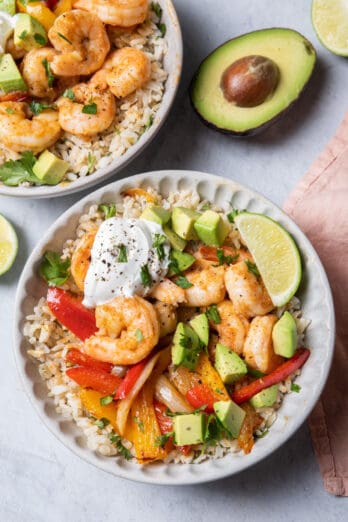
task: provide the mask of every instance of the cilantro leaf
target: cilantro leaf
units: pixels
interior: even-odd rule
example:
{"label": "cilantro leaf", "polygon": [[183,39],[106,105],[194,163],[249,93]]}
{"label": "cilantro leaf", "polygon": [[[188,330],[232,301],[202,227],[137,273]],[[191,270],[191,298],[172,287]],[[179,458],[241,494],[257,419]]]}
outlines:
{"label": "cilantro leaf", "polygon": [[166,24],[165,24],[161,22],[162,23],[158,23],[157,26],[161,33],[161,36],[164,37],[166,33],[167,29],[166,28]]}
{"label": "cilantro leaf", "polygon": [[109,404],[113,401],[113,396],[111,395],[106,395],[108,396],[101,397],[100,400],[100,404],[101,406],[105,406]]}
{"label": "cilantro leaf", "polygon": [[230,223],[234,223],[234,221],[235,217],[241,213],[246,212],[246,210],[245,209],[241,210],[235,208],[231,208],[233,209],[227,214],[227,218]]}
{"label": "cilantro leaf", "polygon": [[57,32],[58,36],[64,40],[71,45],[72,45],[72,44],[71,40],[66,37],[66,36],[59,32]]}
{"label": "cilantro leaf", "polygon": [[163,11],[159,3],[157,2],[151,2],[150,9],[155,13],[159,20],[161,20]]}
{"label": "cilantro leaf", "polygon": [[43,182],[37,178],[33,172],[32,168],[36,161],[36,159],[33,153],[29,151],[25,151],[27,152],[23,152],[21,158],[17,160],[9,160],[3,164],[0,168],[0,179],[5,185],[12,186],[17,186],[24,182],[28,182],[33,183],[39,185]]}
{"label": "cilantro leaf", "polygon": [[119,454],[125,458],[127,460],[129,460],[133,458],[133,456],[129,450],[123,445],[121,437],[118,435],[113,431],[109,434],[109,439],[111,443],[115,445],[118,450]]}
{"label": "cilantro leaf", "polygon": [[56,77],[52,73],[50,64],[46,58],[41,62],[45,70],[46,76],[48,80],[48,86],[51,87],[52,87],[55,81]]}
{"label": "cilantro leaf", "polygon": [[36,33],[34,35],[34,39],[39,45],[43,46],[45,45],[47,40],[46,39],[42,34]]}
{"label": "cilantro leaf", "polygon": [[103,417],[95,422],[95,423],[99,429],[102,429],[106,427],[111,422],[108,419]]}
{"label": "cilantro leaf", "polygon": [[149,287],[151,286],[153,281],[148,268],[147,264],[146,264],[141,267],[141,280],[144,287]]}
{"label": "cilantro leaf", "polygon": [[82,113],[86,114],[90,114],[93,115],[97,114],[97,104],[93,102],[89,104],[83,106],[82,111]]}
{"label": "cilantro leaf", "polygon": [[113,203],[109,204],[101,204],[97,207],[99,211],[104,213],[104,218],[107,219],[108,219],[115,216],[116,214],[116,205]]}
{"label": "cilantro leaf", "polygon": [[165,255],[164,244],[166,243],[167,239],[165,235],[156,233],[154,236],[153,246],[156,251],[158,259],[161,260],[165,259]]}
{"label": "cilantro leaf", "polygon": [[139,429],[143,434],[145,430],[144,429],[144,425],[143,423],[138,417],[134,416],[132,417],[133,423],[134,421],[137,425]]}
{"label": "cilantro leaf", "polygon": [[29,105],[31,112],[36,116],[40,114],[43,110],[48,109],[54,109],[54,105],[50,104],[43,103],[32,100]]}
{"label": "cilantro leaf", "polygon": [[119,254],[117,260],[117,262],[121,263],[125,263],[128,261],[127,252],[127,248],[125,245],[121,244],[118,248],[119,248]]}
{"label": "cilantro leaf", "polygon": [[97,159],[96,157],[89,152],[88,155],[87,159],[88,163],[87,165],[88,167],[88,173],[90,173],[92,172]]}
{"label": "cilantro leaf", "polygon": [[206,314],[207,318],[216,324],[220,324],[221,322],[221,318],[218,309],[216,305],[212,305],[207,309]]}
{"label": "cilantro leaf", "polygon": [[219,265],[225,265],[223,264],[229,265],[236,261],[239,257],[239,254],[233,255],[224,255],[224,250],[222,249],[217,249],[216,254],[218,258],[219,262]]}
{"label": "cilantro leaf", "polygon": [[257,278],[261,277],[258,269],[255,263],[254,263],[249,260],[245,260],[245,263],[247,267],[249,272],[253,274]]}
{"label": "cilantro leaf", "polygon": [[136,329],[134,334],[138,342],[141,342],[144,338],[142,331],[138,328]]}
{"label": "cilantro leaf", "polygon": [[74,100],[75,99],[75,95],[72,89],[70,88],[69,88],[64,91],[63,96],[71,100]]}
{"label": "cilantro leaf", "polygon": [[159,436],[157,436],[154,443],[156,447],[159,447],[164,448],[164,447],[169,439],[174,436],[174,431],[169,431],[171,432],[168,432]]}
{"label": "cilantro leaf", "polygon": [[184,289],[189,288],[193,286],[192,283],[190,283],[186,277],[182,275],[179,275],[174,281],[175,284],[180,287]]}
{"label": "cilantro leaf", "polygon": [[47,251],[44,255],[40,268],[40,274],[47,282],[49,286],[60,286],[64,284],[67,280],[70,274],[70,261],[71,260],[67,259],[63,261],[60,254],[56,252],[51,251]]}
{"label": "cilantro leaf", "polygon": [[297,383],[292,383],[291,386],[291,391],[298,393],[300,392],[301,388],[302,387],[296,384]]}

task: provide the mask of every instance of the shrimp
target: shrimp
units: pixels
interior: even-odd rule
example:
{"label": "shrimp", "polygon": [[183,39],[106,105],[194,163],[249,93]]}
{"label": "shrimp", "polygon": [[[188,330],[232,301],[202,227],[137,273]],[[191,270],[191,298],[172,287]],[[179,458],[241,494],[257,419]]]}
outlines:
{"label": "shrimp", "polygon": [[270,312],[274,307],[270,297],[261,279],[255,276],[253,273],[249,272],[248,267],[244,260],[233,265],[231,265],[226,269],[225,280],[226,289],[235,309],[236,313],[249,317],[253,317],[259,315],[264,315]]}
{"label": "shrimp", "polygon": [[148,0],[74,0],[73,4],[74,8],[84,9],[96,15],[103,23],[114,26],[127,27],[140,24],[145,21],[148,10]]}
{"label": "shrimp", "polygon": [[[63,96],[58,99],[56,103],[59,110],[59,123],[64,130],[74,135],[90,137],[95,135],[105,130],[110,126],[114,119],[116,114],[116,109],[115,98],[109,90],[102,90],[97,85],[81,83],[71,88],[74,96],[73,100]],[[83,112],[87,106],[91,109],[89,112]]]}
{"label": "shrimp", "polygon": [[219,341],[230,348],[239,355],[242,353],[247,331],[248,333],[249,324],[248,320],[235,312],[232,302],[228,300],[224,300],[217,307],[221,320],[219,324],[212,323],[212,327],[215,328],[219,335]]}
{"label": "shrimp", "polygon": [[184,274],[192,287],[185,289],[186,302],[186,306],[193,307],[198,307],[207,306],[221,302],[224,299],[226,291],[224,280],[224,276],[225,270],[224,266],[216,266],[208,261],[200,259],[197,259],[192,270]]}
{"label": "shrimp", "polygon": [[163,337],[173,332],[176,328],[177,323],[177,319],[176,308],[172,305],[158,301],[153,305],[156,311],[159,322],[160,328],[160,337]]}
{"label": "shrimp", "polygon": [[255,317],[251,322],[247,336],[244,344],[243,351],[246,363],[251,367],[265,373],[269,373],[282,363],[283,358],[276,354],[273,349],[272,334],[274,324],[278,321],[276,315],[268,315]]}
{"label": "shrimp", "polygon": [[43,110],[40,114],[32,116],[27,103],[23,102],[9,102],[0,102],[0,142],[14,151],[19,152],[30,151],[38,153],[52,146],[59,138],[61,134],[61,129],[58,119],[58,112],[53,110]]}
{"label": "shrimp", "polygon": [[99,360],[117,365],[128,365],[135,364],[145,358],[156,345],[159,339],[160,327],[156,312],[152,304],[138,296],[129,298],[121,297],[116,297],[110,302],[96,307],[96,324],[99,329],[98,333],[85,341],[84,348],[84,352],[89,355]]}
{"label": "shrimp", "polygon": [[26,53],[25,49],[20,48],[15,45],[14,42],[14,37],[12,36],[7,40],[6,45],[6,53],[10,53],[12,56],[14,60],[18,60],[22,59],[25,55]]}
{"label": "shrimp", "polygon": [[112,52],[104,64],[102,69],[97,72],[92,79],[92,82],[97,83],[106,84],[114,95],[119,98],[125,97],[141,87],[148,82],[151,76],[151,64],[150,60],[144,52],[135,48],[125,47]]}
{"label": "shrimp", "polygon": [[89,75],[101,68],[110,49],[110,42],[103,24],[99,18],[88,12],[80,10],[72,10],[64,13],[57,18],[48,33],[49,40],[55,49],[61,53],[53,58],[51,65],[52,70],[54,74],[62,76]]}
{"label": "shrimp", "polygon": [[175,284],[175,283],[168,279],[164,279],[150,291],[149,296],[156,299],[161,302],[164,303],[177,306],[178,305],[186,302],[185,290]]}
{"label": "shrimp", "polygon": [[82,291],[84,290],[84,283],[87,272],[89,268],[90,262],[91,251],[98,228],[96,227],[89,232],[83,235],[76,248],[73,253],[71,261],[71,274],[73,278],[78,289]]}
{"label": "shrimp", "polygon": [[51,101],[55,100],[67,87],[70,87],[78,82],[79,77],[68,77],[56,78],[53,84],[51,86],[47,69],[55,57],[60,54],[52,48],[44,47],[39,49],[33,49],[26,54],[21,65],[21,69],[22,75],[28,87],[29,94],[37,98],[45,98]]}

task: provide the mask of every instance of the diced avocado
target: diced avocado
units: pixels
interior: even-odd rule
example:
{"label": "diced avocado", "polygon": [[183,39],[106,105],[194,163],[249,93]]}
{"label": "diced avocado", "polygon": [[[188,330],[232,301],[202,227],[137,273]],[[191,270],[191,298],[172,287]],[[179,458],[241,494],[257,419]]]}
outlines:
{"label": "diced avocado", "polygon": [[168,226],[163,226],[163,230],[169,241],[172,247],[177,250],[182,251],[184,250],[187,243],[185,240],[180,237]]}
{"label": "diced avocado", "polygon": [[195,317],[190,321],[190,325],[196,333],[203,344],[204,346],[208,346],[209,340],[209,322],[207,317],[205,313],[201,314],[200,314]]}
{"label": "diced avocado", "polygon": [[194,369],[196,366],[199,353],[198,354],[199,342],[199,338],[195,331],[189,325],[179,322],[177,326],[173,339],[173,343],[171,351],[172,357],[172,361],[175,366],[183,365],[190,369]]}
{"label": "diced avocado", "polygon": [[194,413],[196,414],[179,415],[175,416],[173,422],[175,443],[179,446],[198,444],[204,441],[206,421],[204,413]]}
{"label": "diced avocado", "polygon": [[155,222],[163,226],[163,225],[167,224],[170,219],[171,215],[171,212],[167,210],[160,206],[154,205],[148,205],[144,210],[140,217],[142,219]]}
{"label": "diced avocado", "polygon": [[59,158],[47,150],[40,155],[40,156],[34,165],[33,170],[34,174],[44,183],[50,185],[55,185],[59,183],[63,178],[69,168],[69,163]]}
{"label": "diced avocado", "polygon": [[27,87],[11,54],[4,54],[0,59],[0,88],[6,93],[17,91],[26,91]]}
{"label": "diced avocado", "polygon": [[182,207],[174,207],[172,214],[172,226],[173,230],[177,235],[183,239],[188,240],[197,240],[198,238],[194,228],[194,224],[201,214],[193,210]]}
{"label": "diced avocado", "polygon": [[16,12],[16,0],[0,0],[0,11],[3,11],[9,13],[12,17]]}
{"label": "diced avocado", "polygon": [[15,46],[26,51],[30,51],[32,49],[44,46],[47,42],[47,35],[45,29],[38,20],[26,13],[20,13],[16,15],[16,23],[14,31],[14,42]]}
{"label": "diced avocado", "polygon": [[[170,255],[171,259],[175,261],[178,269],[182,272],[188,269],[196,260],[196,258],[192,255],[188,253],[182,252],[178,250],[172,250]],[[170,270],[169,271],[169,276],[174,275],[176,271]]]}
{"label": "diced avocado", "polygon": [[214,410],[218,419],[227,431],[231,434],[234,439],[238,437],[246,414],[244,410],[232,401],[219,401],[214,403]]}
{"label": "diced avocado", "polygon": [[211,210],[207,210],[198,218],[194,225],[194,228],[197,234],[199,239],[207,245],[216,246],[221,246],[229,232],[229,228],[218,213]]}
{"label": "diced avocado", "polygon": [[289,358],[293,356],[295,352],[297,344],[297,330],[296,323],[292,315],[286,310],[283,315],[275,325],[272,332],[273,348],[275,353],[284,357]]}
{"label": "diced avocado", "polygon": [[253,396],[250,400],[251,405],[255,408],[259,408],[268,407],[272,406],[275,402],[277,398],[278,390],[278,384],[276,384],[265,389]]}
{"label": "diced avocado", "polygon": [[216,345],[215,358],[215,367],[221,378],[224,383],[230,384],[237,381],[242,377],[247,374],[247,367],[245,363],[236,353],[232,351],[227,347],[219,343]]}

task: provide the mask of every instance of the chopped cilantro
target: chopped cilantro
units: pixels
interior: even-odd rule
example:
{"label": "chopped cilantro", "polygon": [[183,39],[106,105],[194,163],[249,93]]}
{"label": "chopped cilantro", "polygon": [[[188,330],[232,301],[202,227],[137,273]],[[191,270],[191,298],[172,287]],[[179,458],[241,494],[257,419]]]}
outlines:
{"label": "chopped cilantro", "polygon": [[89,104],[83,106],[82,111],[82,113],[86,114],[90,114],[93,115],[97,114],[97,104],[93,102]]}
{"label": "chopped cilantro", "polygon": [[177,275],[182,275],[181,269],[180,271],[178,264],[178,261],[172,257],[171,256],[170,261],[168,268],[168,271],[173,273]]}
{"label": "chopped cilantro", "polygon": [[99,211],[104,213],[104,218],[107,219],[108,219],[115,216],[116,214],[116,205],[113,203],[109,204],[101,204],[97,207]]}
{"label": "chopped cilantro", "polygon": [[43,182],[37,178],[34,173],[32,169],[36,161],[34,154],[30,151],[25,151],[27,152],[23,152],[21,158],[18,160],[9,160],[3,164],[0,168],[0,179],[5,185],[12,186],[17,186],[21,183],[27,181],[39,185]]}
{"label": "chopped cilantro", "polygon": [[298,393],[300,392],[301,388],[302,387],[296,384],[297,383],[292,383],[291,386],[291,391]]}
{"label": "chopped cilantro", "polygon": [[156,447],[164,447],[169,439],[174,436],[174,431],[171,431],[156,437],[155,442],[156,443],[154,443]]}
{"label": "chopped cilantro", "polygon": [[225,265],[223,264],[229,265],[231,264],[237,260],[239,256],[239,254],[233,255],[224,255],[224,250],[222,249],[217,249],[216,254],[218,258],[219,262],[219,265]]}
{"label": "chopped cilantro", "polygon": [[259,270],[258,269],[255,263],[254,263],[249,260],[245,260],[245,263],[247,267],[249,272],[253,274],[254,274],[255,277],[259,278],[260,276]]}
{"label": "chopped cilantro", "polygon": [[48,82],[48,86],[51,87],[52,87],[56,79],[51,70],[51,68],[50,64],[46,58],[43,61],[42,59],[42,64],[45,70],[46,75]]}
{"label": "chopped cilantro", "polygon": [[269,429],[265,429],[262,433],[254,435],[256,436],[256,437],[260,439],[264,437],[269,433]]}
{"label": "chopped cilantro", "polygon": [[153,281],[148,268],[147,264],[146,264],[141,267],[141,280],[144,287],[149,287],[151,286]]}
{"label": "chopped cilantro", "polygon": [[87,164],[89,174],[93,169],[96,162],[96,157],[89,152],[87,158]]}
{"label": "chopped cilantro", "polygon": [[156,251],[158,259],[161,260],[165,259],[164,243],[165,244],[167,240],[167,239],[165,235],[156,233],[154,236],[153,246]]}
{"label": "chopped cilantro", "polygon": [[190,283],[186,277],[182,275],[179,275],[174,281],[175,284],[180,287],[184,289],[189,288],[193,286],[192,283]]}
{"label": "chopped cilantro", "polygon": [[109,434],[109,439],[111,443],[115,445],[118,450],[119,454],[125,458],[127,460],[129,460],[133,458],[133,456],[129,450],[123,445],[121,437],[118,435],[113,431]]}
{"label": "chopped cilantro", "polygon": [[150,6],[152,11],[155,13],[159,20],[161,20],[163,11],[159,3],[157,2],[151,2],[151,4]]}
{"label": "chopped cilantro", "polygon": [[70,274],[70,259],[62,260],[60,254],[56,252],[51,251],[47,251],[44,255],[41,264],[40,269],[40,273],[42,277],[46,280],[49,286],[60,286],[64,284],[67,280]]}
{"label": "chopped cilantro", "polygon": [[101,406],[105,406],[109,404],[113,401],[113,396],[111,395],[106,395],[108,396],[101,397],[100,400],[100,404]]}
{"label": "chopped cilantro", "polygon": [[121,244],[118,248],[119,248],[119,254],[117,260],[117,262],[121,263],[125,263],[128,261],[127,252],[127,248],[125,245]]}
{"label": "chopped cilantro", "polygon": [[209,307],[206,312],[207,318],[216,324],[220,324],[221,323],[221,319],[217,306],[214,304]]}
{"label": "chopped cilantro", "polygon": [[138,342],[141,342],[144,338],[143,334],[141,330],[137,328],[135,331],[135,334],[134,334]]}
{"label": "chopped cilantro", "polygon": [[246,212],[246,210],[245,209],[241,210],[235,208],[231,208],[233,209],[227,214],[228,221],[231,223],[235,223],[234,222],[235,217],[241,213]]}
{"label": "chopped cilantro", "polygon": [[71,39],[70,41],[66,36],[59,32],[57,32],[58,36],[64,40],[71,45],[72,45]]}
{"label": "chopped cilantro", "polygon": [[75,99],[75,95],[72,89],[70,88],[69,88],[64,91],[63,96],[71,100],[74,100]]}
{"label": "chopped cilantro", "polygon": [[34,39],[39,45],[44,46],[46,43],[46,39],[42,34],[36,33],[34,35]]}
{"label": "chopped cilantro", "polygon": [[29,105],[31,112],[36,116],[40,114],[43,110],[48,109],[54,109],[54,107],[52,104],[48,104],[39,102],[32,100]]}
{"label": "chopped cilantro", "polygon": [[28,33],[28,31],[24,30],[23,30],[19,36],[19,39],[23,40],[27,37]]}
{"label": "chopped cilantro", "polygon": [[161,36],[164,37],[166,33],[166,25],[163,23],[161,22],[157,24],[157,26],[161,33]]}
{"label": "chopped cilantro", "polygon": [[208,201],[206,201],[200,208],[201,210],[205,211],[210,209],[211,205],[212,204]]}
{"label": "chopped cilantro", "polygon": [[10,108],[6,108],[5,111],[9,114],[13,114],[15,113],[14,109]]}
{"label": "chopped cilantro", "polygon": [[139,429],[143,434],[144,432],[144,425],[143,423],[138,417],[134,416],[132,418],[133,422],[137,424]]}
{"label": "chopped cilantro", "polygon": [[95,422],[95,423],[99,429],[102,429],[106,427],[111,422],[108,419],[103,417]]}

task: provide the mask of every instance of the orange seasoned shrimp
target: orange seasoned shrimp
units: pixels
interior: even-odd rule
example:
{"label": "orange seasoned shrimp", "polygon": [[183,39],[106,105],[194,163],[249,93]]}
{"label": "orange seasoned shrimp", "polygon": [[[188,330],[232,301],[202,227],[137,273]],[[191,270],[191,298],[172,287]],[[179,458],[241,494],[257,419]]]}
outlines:
{"label": "orange seasoned shrimp", "polygon": [[[59,110],[59,123],[64,130],[75,135],[90,137],[95,135],[105,130],[110,126],[114,119],[116,114],[116,109],[115,98],[108,89],[104,90],[93,84],[81,83],[71,88],[74,96],[73,100],[62,95],[56,102]],[[85,112],[86,106],[90,108],[89,112]]]}
{"label": "orange seasoned shrimp", "polygon": [[148,82],[151,76],[151,62],[144,52],[135,48],[125,47],[112,52],[104,64],[102,69],[97,72],[92,79],[92,83],[101,83],[101,85],[107,85],[115,96],[120,98],[125,97],[141,87]]}
{"label": "orange seasoned shrimp", "polygon": [[230,266],[226,269],[225,280],[226,287],[229,297],[233,304],[236,313],[249,317],[253,317],[259,315],[265,315],[275,308],[268,293],[261,279],[257,277],[249,271],[246,262],[242,261]]}
{"label": "orange seasoned shrimp", "polygon": [[100,19],[87,11],[79,10],[72,10],[64,13],[57,18],[48,33],[49,40],[53,46],[59,53],[52,61],[51,67],[54,74],[64,76],[89,75],[101,68],[110,49],[110,42],[103,24]]}
{"label": "orange seasoned shrimp", "polygon": [[96,322],[99,332],[85,341],[84,348],[84,352],[98,360],[109,362],[115,365],[129,365],[137,363],[146,357],[156,345],[159,339],[160,329],[159,321],[155,310],[152,304],[138,296],[129,298],[121,297],[116,297],[110,302],[96,307]]}
{"label": "orange seasoned shrimp", "polygon": [[149,296],[156,299],[161,302],[177,306],[178,305],[186,302],[185,290],[175,284],[175,283],[168,279],[164,279],[150,291]]}
{"label": "orange seasoned shrimp", "polygon": [[224,266],[214,266],[214,264],[208,261],[201,259],[197,259],[192,270],[185,273],[186,278],[193,285],[189,288],[185,289],[186,302],[186,306],[193,307],[197,307],[208,306],[212,304],[220,303],[224,299],[226,291],[224,280],[225,268]]}
{"label": "orange seasoned shrimp", "polygon": [[74,8],[84,9],[96,15],[100,20],[106,24],[114,26],[127,27],[143,23],[146,17],[148,10],[148,0],[74,0],[73,4]]}
{"label": "orange seasoned shrimp", "polygon": [[76,248],[73,253],[71,261],[71,274],[79,290],[83,291],[85,278],[90,264],[91,251],[98,228],[96,227],[89,232],[83,235]]}
{"label": "orange seasoned shrimp", "polygon": [[26,54],[21,65],[21,69],[22,75],[28,87],[29,94],[37,98],[44,98],[51,101],[56,99],[66,88],[76,84],[79,78],[77,77],[68,77],[56,78],[53,84],[49,81],[47,70],[47,64],[51,64],[55,57],[60,54],[52,48],[44,47],[37,49],[33,49]]}
{"label": "orange seasoned shrimp", "polygon": [[273,349],[272,334],[273,328],[278,319],[277,316],[271,314],[260,317],[255,317],[251,322],[250,326],[243,349],[246,363],[251,367],[265,373],[269,373],[283,362],[283,358],[276,354]]}
{"label": "orange seasoned shrimp", "polygon": [[10,53],[14,59],[15,60],[19,60],[23,58],[25,56],[26,52],[25,50],[18,47],[14,44],[14,37],[12,36],[7,40],[6,45],[6,53]]}
{"label": "orange seasoned shrimp", "polygon": [[248,320],[235,312],[232,302],[228,300],[223,300],[217,307],[221,320],[219,324],[212,323],[212,327],[215,328],[219,335],[219,341],[222,344],[227,346],[239,355],[242,353],[245,340],[249,326]]}
{"label": "orange seasoned shrimp", "polygon": [[154,307],[159,321],[160,329],[160,337],[163,337],[171,333],[176,329],[177,321],[177,317],[176,308],[172,305],[158,301],[153,305]]}
{"label": "orange seasoned shrimp", "polygon": [[23,102],[0,102],[0,142],[14,151],[19,152],[30,151],[38,153],[53,145],[59,138],[61,134],[61,129],[58,119],[58,112],[53,110],[43,110],[40,114],[32,116],[27,103]]}

